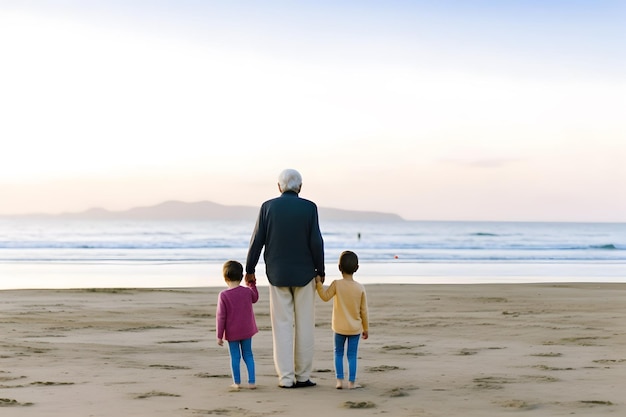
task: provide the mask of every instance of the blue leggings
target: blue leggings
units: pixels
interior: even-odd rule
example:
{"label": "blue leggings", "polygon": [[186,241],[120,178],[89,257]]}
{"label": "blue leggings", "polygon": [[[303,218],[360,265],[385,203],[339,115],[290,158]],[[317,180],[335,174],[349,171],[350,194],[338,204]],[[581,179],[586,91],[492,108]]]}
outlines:
{"label": "blue leggings", "polygon": [[344,369],[343,365],[344,347],[347,340],[347,355],[349,371],[349,382],[356,382],[357,362],[357,354],[360,334],[347,336],[335,333],[334,342],[334,353],[336,377],[338,379],[344,379]]}
{"label": "blue leggings", "polygon": [[254,359],[252,351],[252,338],[235,341],[228,341],[231,360],[231,367],[234,384],[241,384],[240,367],[241,357],[246,365],[248,375],[248,384],[255,384],[255,368]]}

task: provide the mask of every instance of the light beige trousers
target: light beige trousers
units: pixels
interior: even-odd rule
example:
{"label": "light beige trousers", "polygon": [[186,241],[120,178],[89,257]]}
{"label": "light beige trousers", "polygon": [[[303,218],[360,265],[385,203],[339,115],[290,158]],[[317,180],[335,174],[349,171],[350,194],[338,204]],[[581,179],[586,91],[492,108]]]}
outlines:
{"label": "light beige trousers", "polygon": [[279,385],[286,386],[292,386],[297,381],[303,382],[309,380],[312,372],[314,351],[315,307],[315,279],[303,287],[279,287],[270,285],[270,308],[273,338],[273,353],[275,366],[279,381]]}

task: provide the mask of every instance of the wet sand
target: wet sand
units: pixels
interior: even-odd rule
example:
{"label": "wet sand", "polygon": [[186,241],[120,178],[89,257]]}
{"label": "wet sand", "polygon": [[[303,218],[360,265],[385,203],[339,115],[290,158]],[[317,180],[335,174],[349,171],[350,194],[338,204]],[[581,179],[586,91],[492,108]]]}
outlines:
{"label": "wet sand", "polygon": [[260,332],[253,339],[258,389],[231,392],[228,351],[215,343],[215,307],[219,288],[175,289],[20,290],[0,292],[0,407],[2,416],[272,416],[494,416],[517,415],[540,416],[626,415],[624,388],[626,377],[626,284],[575,284],[409,285],[367,285],[371,321],[370,338],[360,342],[358,382],[364,387],[356,390],[335,390],[330,316],[332,304],[317,300],[316,352],[313,378],[319,386],[292,390],[278,389],[273,364],[267,288],[260,287],[261,301],[254,307]]}

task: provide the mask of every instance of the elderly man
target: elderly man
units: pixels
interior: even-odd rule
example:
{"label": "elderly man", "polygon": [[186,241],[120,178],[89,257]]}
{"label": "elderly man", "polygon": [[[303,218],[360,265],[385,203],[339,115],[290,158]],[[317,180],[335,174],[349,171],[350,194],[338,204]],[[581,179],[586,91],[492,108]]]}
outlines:
{"label": "elderly man", "polygon": [[281,195],[262,204],[251,239],[246,262],[246,282],[255,281],[255,270],[263,247],[266,273],[270,286],[270,307],[273,336],[274,361],[279,380],[279,387],[286,388],[311,387],[317,385],[310,380],[314,350],[314,336],[315,320],[314,315],[315,277],[319,275],[323,279],[325,275],[323,241],[319,227],[317,206],[313,202],[299,197],[302,184],[302,177],[296,170],[288,169],[280,173],[278,180],[278,188]]}

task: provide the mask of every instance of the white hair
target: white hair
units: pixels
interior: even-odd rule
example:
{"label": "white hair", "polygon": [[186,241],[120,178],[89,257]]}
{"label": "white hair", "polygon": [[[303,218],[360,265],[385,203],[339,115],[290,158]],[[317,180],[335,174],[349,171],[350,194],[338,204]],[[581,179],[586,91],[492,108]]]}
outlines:
{"label": "white hair", "polygon": [[278,183],[282,192],[290,191],[299,192],[302,184],[302,178],[299,172],[293,169],[284,169],[279,175],[278,179]]}

